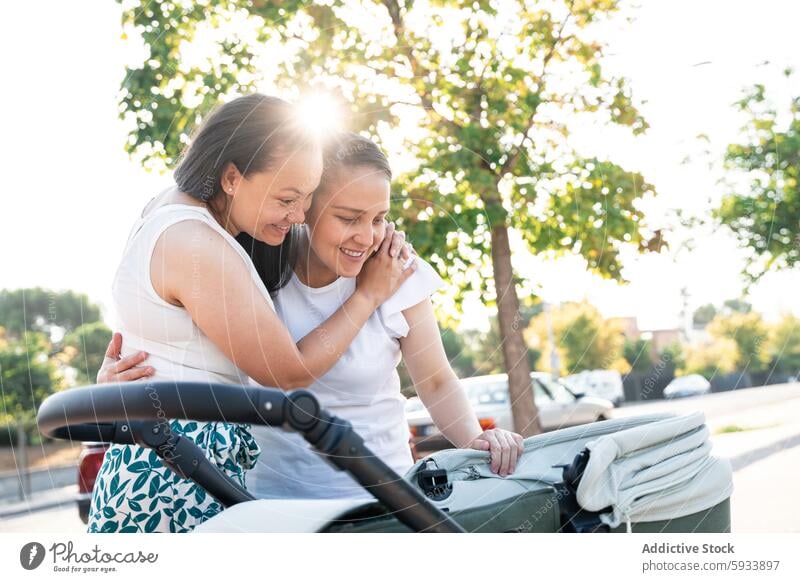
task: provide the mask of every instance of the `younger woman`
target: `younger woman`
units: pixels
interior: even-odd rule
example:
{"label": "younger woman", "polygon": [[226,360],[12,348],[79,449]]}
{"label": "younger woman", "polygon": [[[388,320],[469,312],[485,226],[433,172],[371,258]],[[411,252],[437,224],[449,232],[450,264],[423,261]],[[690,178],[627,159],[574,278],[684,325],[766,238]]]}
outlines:
{"label": "younger woman", "polygon": [[[443,283],[427,263],[417,257],[417,272],[371,316],[337,363],[308,388],[317,395],[324,407],[351,422],[373,452],[402,476],[413,464],[408,444],[409,432],[397,368],[402,358],[417,392],[438,428],[455,446],[489,450],[493,469],[502,476],[513,472],[518,454],[522,453],[522,438],[517,434],[498,429],[483,431],[445,354],[429,296]],[[292,277],[276,296],[276,310],[294,338],[305,337],[317,324],[337,309],[355,290],[355,279],[361,271],[369,250],[383,235],[385,218],[390,210],[391,171],[387,159],[373,142],[356,134],[346,134],[326,148],[323,176],[306,217],[306,236],[298,238],[299,254]],[[367,495],[350,477],[326,464],[298,435],[264,427],[253,427],[253,433],[265,453],[249,476],[249,487],[257,497],[350,497]]]}

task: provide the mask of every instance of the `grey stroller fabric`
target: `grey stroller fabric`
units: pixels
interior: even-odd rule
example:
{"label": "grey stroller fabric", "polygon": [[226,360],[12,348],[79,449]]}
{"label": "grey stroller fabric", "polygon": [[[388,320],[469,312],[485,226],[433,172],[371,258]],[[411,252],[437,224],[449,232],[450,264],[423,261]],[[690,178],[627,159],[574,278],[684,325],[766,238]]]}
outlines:
{"label": "grey stroller fabric", "polygon": [[577,492],[578,503],[588,511],[601,511],[600,519],[613,528],[623,523],[657,521],[685,516],[712,507],[731,496],[732,474],[729,462],[712,457],[708,431],[702,412],[679,417],[669,414],[657,414],[610,420],[572,427],[534,436],[525,440],[525,452],[512,475],[503,479],[490,471],[487,452],[462,449],[440,451],[418,462],[406,475],[406,479],[417,487],[416,473],[424,468],[431,468],[431,461],[437,468],[446,469],[453,489],[451,496],[434,504],[456,512],[477,503],[490,503],[503,500],[544,484],[555,484],[562,481],[562,465],[570,465],[578,453],[587,448],[591,453]]}

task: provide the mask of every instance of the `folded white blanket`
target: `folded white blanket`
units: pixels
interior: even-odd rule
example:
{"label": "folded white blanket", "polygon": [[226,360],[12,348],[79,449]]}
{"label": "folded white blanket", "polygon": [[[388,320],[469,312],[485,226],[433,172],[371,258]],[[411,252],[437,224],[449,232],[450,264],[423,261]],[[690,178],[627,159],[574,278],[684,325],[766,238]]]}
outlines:
{"label": "folded white blanket", "polygon": [[704,415],[700,412],[672,418],[602,436],[585,444],[591,453],[577,492],[578,503],[589,511],[599,511],[610,506],[613,512],[601,514],[601,520],[613,528],[624,522],[665,520],[691,514],[713,506],[729,497],[732,491],[732,473],[729,461],[710,457],[711,445]]}

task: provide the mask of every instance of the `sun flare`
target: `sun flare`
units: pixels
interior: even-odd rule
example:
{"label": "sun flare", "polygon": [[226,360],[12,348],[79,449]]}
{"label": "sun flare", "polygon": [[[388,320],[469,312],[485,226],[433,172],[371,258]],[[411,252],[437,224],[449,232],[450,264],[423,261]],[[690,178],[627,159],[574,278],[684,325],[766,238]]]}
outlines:
{"label": "sun flare", "polygon": [[309,131],[322,135],[326,135],[341,130],[343,126],[343,119],[344,111],[339,101],[331,94],[320,92],[321,93],[308,94],[300,98],[297,105],[299,120]]}

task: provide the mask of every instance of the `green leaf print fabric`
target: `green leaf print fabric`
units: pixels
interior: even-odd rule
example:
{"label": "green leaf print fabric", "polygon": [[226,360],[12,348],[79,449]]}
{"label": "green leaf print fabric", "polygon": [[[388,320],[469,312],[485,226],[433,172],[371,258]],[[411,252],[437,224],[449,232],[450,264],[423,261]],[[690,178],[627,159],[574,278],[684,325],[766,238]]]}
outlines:
{"label": "green leaf print fabric", "polygon": [[[106,453],[95,483],[89,514],[88,533],[185,532],[220,512],[224,508],[200,487],[191,481],[181,478],[163,464],[154,451],[133,445],[111,445]],[[245,487],[245,472],[254,467],[260,453],[259,447],[249,431],[249,426],[218,422],[206,423],[172,420],[170,424],[171,430],[191,440],[205,452],[207,458],[217,465],[221,470]]]}

